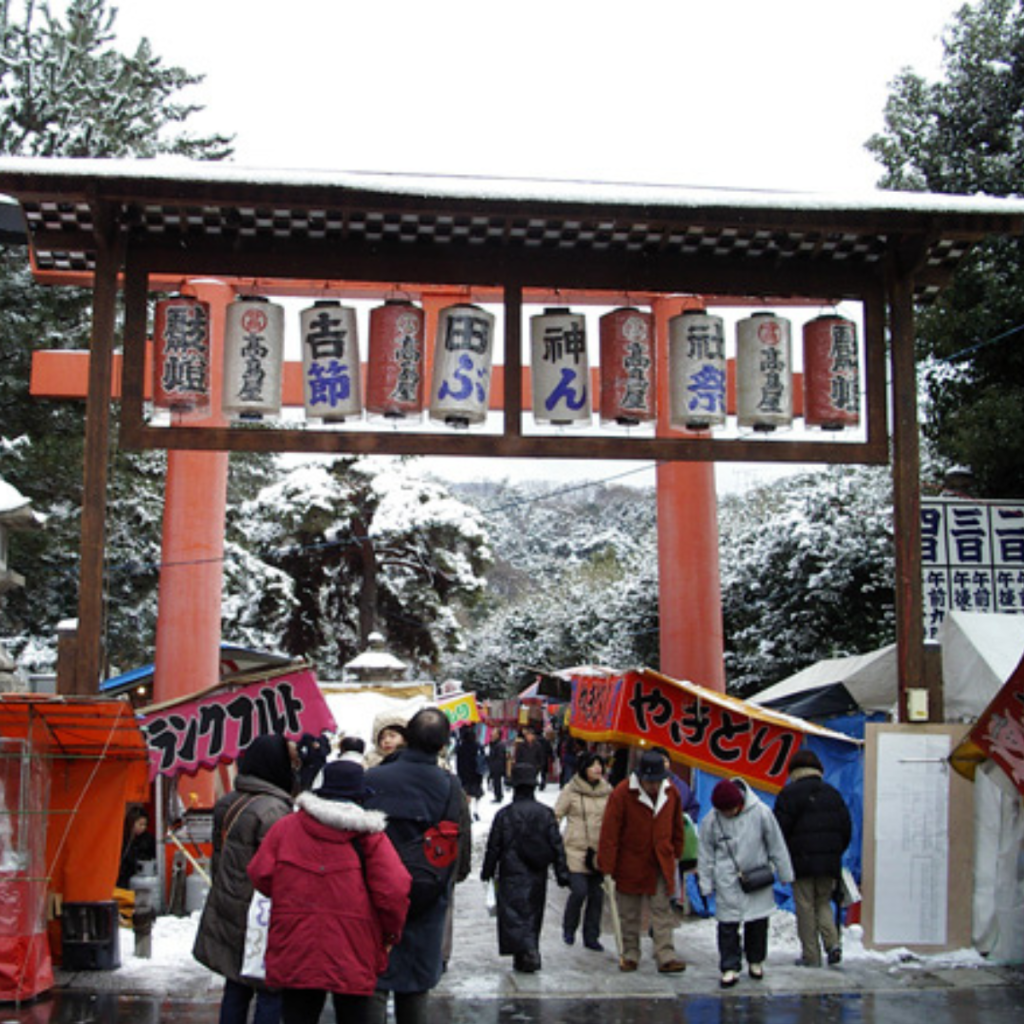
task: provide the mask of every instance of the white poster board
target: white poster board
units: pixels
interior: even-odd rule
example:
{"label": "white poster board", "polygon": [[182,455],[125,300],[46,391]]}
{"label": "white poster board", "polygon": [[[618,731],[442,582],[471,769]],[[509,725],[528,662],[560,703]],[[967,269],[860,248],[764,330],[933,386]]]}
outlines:
{"label": "white poster board", "polygon": [[875,846],[878,869],[873,934],[877,943],[908,943],[945,946],[947,938],[947,902],[949,834],[948,798],[950,739],[946,735],[890,734],[879,736]]}
{"label": "white poster board", "polygon": [[973,869],[973,786],[950,769],[947,758],[967,730],[963,725],[919,725],[868,723],[865,738],[864,835],[863,860],[863,918],[865,947],[885,948],[904,947],[929,952],[968,947],[971,939],[970,916]]}

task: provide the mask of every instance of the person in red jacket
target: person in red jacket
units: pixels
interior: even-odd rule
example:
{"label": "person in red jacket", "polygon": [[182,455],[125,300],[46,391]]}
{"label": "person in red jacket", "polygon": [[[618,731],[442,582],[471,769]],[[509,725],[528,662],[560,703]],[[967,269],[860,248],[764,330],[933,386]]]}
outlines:
{"label": "person in red jacket", "polygon": [[640,957],[640,932],[644,903],[649,904],[656,962],[660,973],[676,973],[685,970],[686,964],[675,952],[673,936],[675,921],[670,900],[677,895],[679,859],[682,855],[684,835],[681,801],[678,792],[667,779],[668,772],[662,755],[649,750],[641,756],[637,770],[616,786],[608,800],[601,829],[598,852],[598,869],[614,878],[622,938],[619,967],[623,971],[636,971]]}
{"label": "person in red jacket", "polygon": [[327,763],[312,790],[297,798],[298,813],[284,817],[271,828],[247,870],[254,887],[271,898],[271,917],[266,956],[266,984],[282,990],[282,1024],[301,1024],[318,1020],[328,992],[332,994],[337,1020],[351,1022],[368,1020],[379,974],[386,970],[390,948],[400,940],[407,912],[410,876],[384,831],[387,816],[360,806],[365,793],[362,766],[345,760]]}

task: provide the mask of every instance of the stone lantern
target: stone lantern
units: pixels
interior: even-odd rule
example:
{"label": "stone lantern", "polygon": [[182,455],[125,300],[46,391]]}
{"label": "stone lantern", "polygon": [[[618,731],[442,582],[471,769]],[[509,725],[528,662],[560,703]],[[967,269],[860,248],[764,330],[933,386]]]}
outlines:
{"label": "stone lantern", "polygon": [[378,632],[373,632],[367,637],[368,648],[355,658],[344,664],[344,677],[346,681],[365,683],[390,683],[404,680],[407,668],[406,664],[386,650],[384,636]]}

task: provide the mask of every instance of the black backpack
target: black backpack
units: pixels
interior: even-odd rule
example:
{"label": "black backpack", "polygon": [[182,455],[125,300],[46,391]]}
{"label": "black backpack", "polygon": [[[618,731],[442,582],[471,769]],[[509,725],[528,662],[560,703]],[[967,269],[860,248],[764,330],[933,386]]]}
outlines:
{"label": "black backpack", "polygon": [[453,777],[449,776],[450,789],[446,807],[442,819],[435,824],[424,820],[389,816],[387,833],[412,880],[408,918],[415,918],[430,910],[449,886],[458,860],[459,848],[459,790]]}

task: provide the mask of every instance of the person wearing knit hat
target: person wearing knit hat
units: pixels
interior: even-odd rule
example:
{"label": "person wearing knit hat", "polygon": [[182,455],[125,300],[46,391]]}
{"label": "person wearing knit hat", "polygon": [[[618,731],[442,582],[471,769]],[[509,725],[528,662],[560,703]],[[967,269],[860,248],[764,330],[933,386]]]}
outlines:
{"label": "person wearing knit hat", "polygon": [[788,847],[796,877],[792,887],[801,953],[800,966],[821,967],[823,949],[829,965],[839,965],[842,957],[840,932],[833,913],[832,896],[841,875],[843,855],[852,838],[852,821],[847,805],[838,790],[824,780],[822,763],[813,751],[804,747],[790,758],[787,783],[776,798],[774,812]]}
{"label": "person wearing knit hat", "polygon": [[[793,869],[782,833],[772,812],[742,780],[737,778],[719,781],[712,792],[712,809],[702,822],[699,834],[698,873],[701,892],[706,897],[714,894],[721,986],[727,989],[738,982],[743,959],[747,960],[749,977],[758,982],[764,977],[764,965],[767,955],[769,915],[775,910],[773,875],[785,884],[793,881]],[[767,883],[756,889],[749,888],[755,871],[765,873]]]}
{"label": "person wearing knit hat", "polygon": [[249,1008],[255,996],[254,1024],[277,1024],[281,1010],[280,994],[260,982],[243,977],[241,972],[249,905],[254,892],[246,870],[271,827],[281,818],[291,816],[293,792],[300,763],[295,744],[277,733],[257,736],[240,755],[233,791],[218,799],[213,812],[213,856],[211,866],[211,887],[202,913],[193,948],[194,959],[225,978],[219,1024],[246,1024]]}
{"label": "person wearing knit hat", "polygon": [[634,971],[639,967],[642,923],[645,911],[649,911],[655,958],[659,973],[677,973],[685,970],[687,963],[676,954],[674,942],[675,917],[671,902],[679,893],[678,863],[682,854],[685,836],[681,801],[678,791],[669,781],[665,760],[659,753],[647,750],[640,757],[636,769],[614,788],[607,802],[598,842],[597,870],[613,877],[616,887],[615,898],[620,922],[621,940],[619,967],[620,971]]}
{"label": "person wearing knit hat", "polygon": [[273,901],[265,958],[267,984],[281,991],[281,1024],[302,1024],[319,1019],[328,993],[332,996],[337,1021],[369,1020],[379,977],[387,967],[390,950],[402,937],[409,905],[410,875],[385,832],[387,818],[382,811],[364,809],[364,770],[360,764],[341,760],[326,763],[310,789],[297,797],[297,812],[284,817],[272,828],[247,869],[254,887]]}

